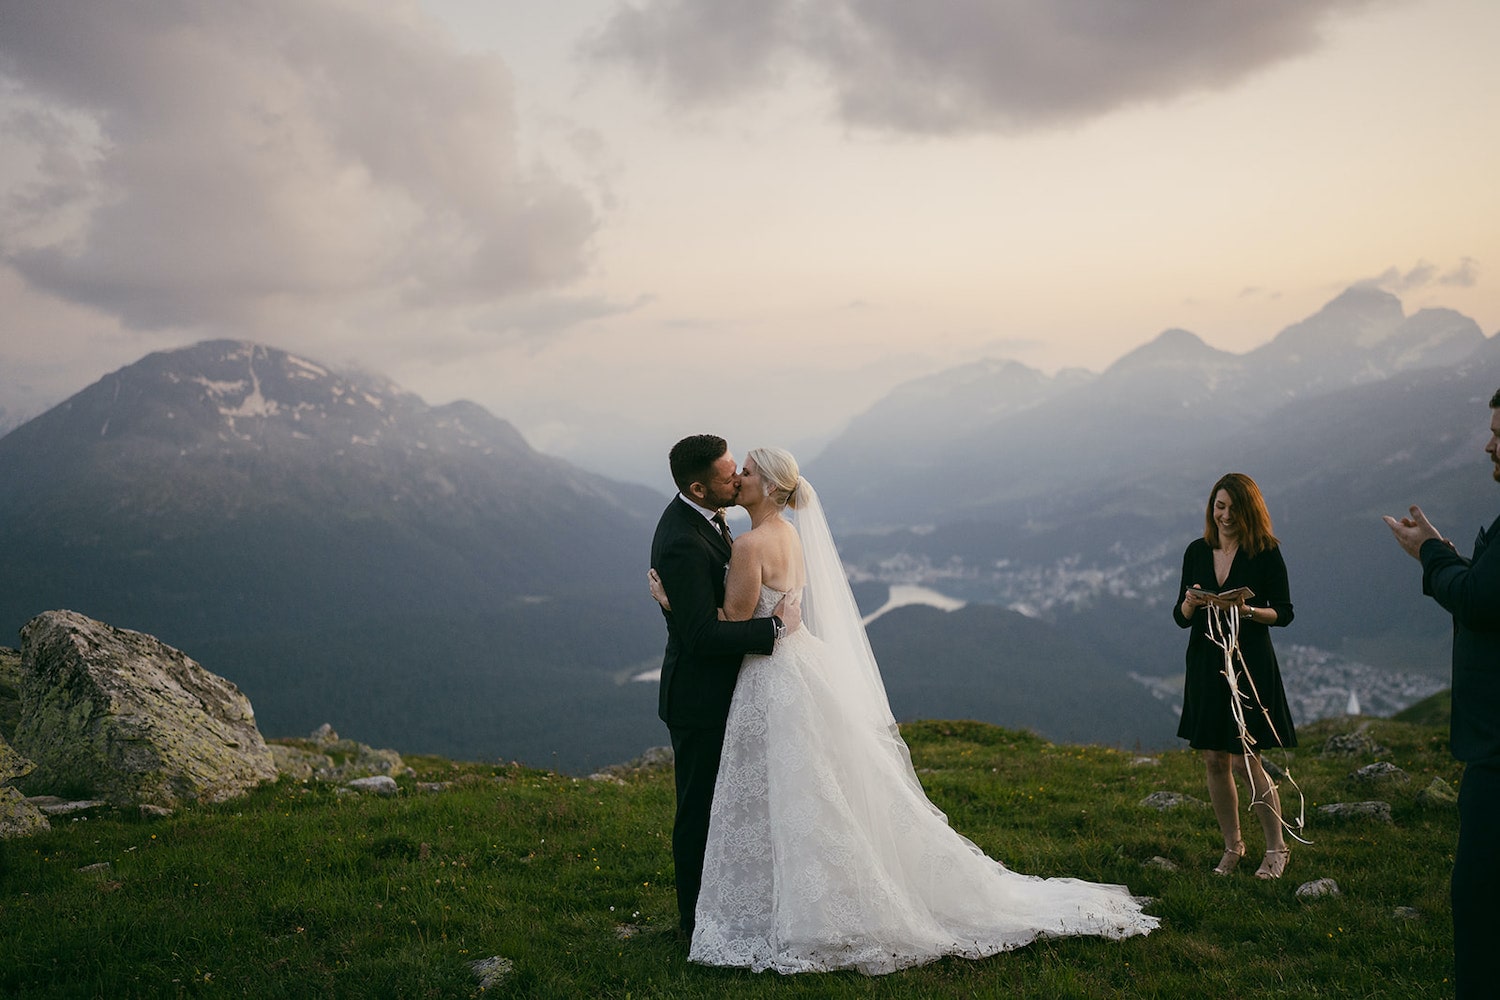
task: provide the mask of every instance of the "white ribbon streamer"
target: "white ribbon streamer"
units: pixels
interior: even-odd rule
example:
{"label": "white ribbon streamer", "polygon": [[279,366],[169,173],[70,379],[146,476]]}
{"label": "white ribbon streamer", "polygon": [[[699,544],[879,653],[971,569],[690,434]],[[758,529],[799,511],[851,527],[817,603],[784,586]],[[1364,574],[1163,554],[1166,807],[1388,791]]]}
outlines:
{"label": "white ribbon streamer", "polygon": [[[1312,844],[1298,833],[1305,830],[1305,799],[1288,766],[1282,768],[1286,778],[1298,795],[1299,803],[1295,824],[1289,823],[1268,797],[1277,787],[1273,782],[1263,792],[1257,788],[1253,769],[1249,766],[1256,742],[1246,724],[1245,709],[1252,704],[1257,707],[1279,745],[1281,741],[1268,710],[1261,700],[1239,647],[1240,613],[1237,605],[1208,602],[1207,635],[1224,653],[1223,674],[1229,687],[1231,713],[1237,727],[1252,793],[1250,808],[1258,802],[1270,810],[1287,834],[1300,843]],[[1248,688],[1248,693],[1241,689],[1240,676]]]}

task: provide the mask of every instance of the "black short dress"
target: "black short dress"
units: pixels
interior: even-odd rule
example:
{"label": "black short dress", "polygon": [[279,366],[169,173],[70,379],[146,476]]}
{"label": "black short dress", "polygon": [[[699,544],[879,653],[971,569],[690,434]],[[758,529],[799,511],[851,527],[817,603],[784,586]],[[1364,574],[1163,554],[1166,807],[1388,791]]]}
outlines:
{"label": "black short dress", "polygon": [[1277,661],[1270,638],[1270,628],[1287,626],[1293,619],[1286,567],[1279,548],[1273,547],[1251,557],[1242,548],[1234,557],[1228,576],[1222,583],[1216,580],[1212,547],[1202,537],[1191,542],[1184,553],[1181,581],[1172,614],[1179,627],[1192,628],[1186,652],[1186,678],[1182,713],[1177,735],[1189,741],[1192,748],[1242,753],[1245,749],[1230,709],[1228,684],[1224,676],[1224,652],[1207,635],[1208,608],[1199,608],[1189,620],[1180,614],[1184,593],[1195,584],[1213,593],[1247,586],[1255,595],[1246,602],[1249,606],[1275,609],[1278,617],[1274,627],[1242,621],[1239,632],[1240,650],[1261,704],[1257,704],[1244,678],[1237,679],[1241,692],[1250,701],[1242,703],[1247,727],[1254,740],[1251,750],[1298,745]]}

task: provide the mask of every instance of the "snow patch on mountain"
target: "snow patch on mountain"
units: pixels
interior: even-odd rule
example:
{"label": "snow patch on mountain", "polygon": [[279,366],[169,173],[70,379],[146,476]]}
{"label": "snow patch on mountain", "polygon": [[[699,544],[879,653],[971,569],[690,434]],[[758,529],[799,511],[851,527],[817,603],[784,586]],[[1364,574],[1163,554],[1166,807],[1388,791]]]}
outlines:
{"label": "snow patch on mountain", "polygon": [[288,373],[291,378],[318,379],[330,377],[331,373],[326,369],[312,362],[294,355],[286,355],[286,361],[293,369]]}

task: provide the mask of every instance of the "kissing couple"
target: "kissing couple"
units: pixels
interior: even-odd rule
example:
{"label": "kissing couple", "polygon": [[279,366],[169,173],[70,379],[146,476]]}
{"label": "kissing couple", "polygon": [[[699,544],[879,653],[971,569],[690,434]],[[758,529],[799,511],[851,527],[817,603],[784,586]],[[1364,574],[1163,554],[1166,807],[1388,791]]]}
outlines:
{"label": "kissing couple", "polygon": [[[891,711],[877,665],[817,495],[787,451],[753,448],[740,470],[723,437],[695,434],[676,443],[668,459],[678,494],[663,512],[652,541],[650,585],[668,623],[658,705],[674,748],[677,802],[673,846],[680,925],[691,941],[689,961],[786,973],[848,969],[879,975],[952,955],[976,959],[1025,945],[1039,937],[1090,935],[1117,939],[1147,933],[1159,924],[1123,886],[1024,875],[1008,869],[951,828],[922,790]],[[723,508],[738,504],[751,516],[751,530],[734,540],[724,520]]]}

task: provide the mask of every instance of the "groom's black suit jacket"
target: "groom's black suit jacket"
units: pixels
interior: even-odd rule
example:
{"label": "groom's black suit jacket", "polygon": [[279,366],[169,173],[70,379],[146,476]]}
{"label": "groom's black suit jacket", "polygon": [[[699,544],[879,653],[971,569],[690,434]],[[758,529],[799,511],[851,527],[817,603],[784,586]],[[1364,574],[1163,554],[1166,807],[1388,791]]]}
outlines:
{"label": "groom's black suit jacket", "polygon": [[717,615],[725,596],[725,570],[731,550],[712,522],[678,495],[661,515],[653,540],[650,560],[661,579],[672,610],[664,613],[668,631],[660,685],[659,716],[671,728],[722,728],[725,723],[742,659],[746,653],[770,653],[774,645],[774,623],[769,617],[737,622],[720,621]]}

